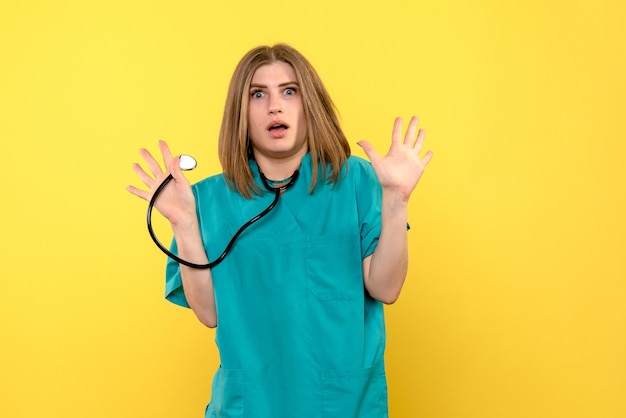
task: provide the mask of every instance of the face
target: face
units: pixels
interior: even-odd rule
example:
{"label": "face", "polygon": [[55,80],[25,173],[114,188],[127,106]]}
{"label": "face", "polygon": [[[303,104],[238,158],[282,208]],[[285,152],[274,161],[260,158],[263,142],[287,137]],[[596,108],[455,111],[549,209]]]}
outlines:
{"label": "face", "polygon": [[249,132],[255,158],[260,165],[276,162],[292,161],[299,163],[308,150],[306,138],[306,122],[304,114],[300,89],[292,66],[284,62],[280,61],[261,66],[255,72],[252,79],[249,94],[248,120]]}

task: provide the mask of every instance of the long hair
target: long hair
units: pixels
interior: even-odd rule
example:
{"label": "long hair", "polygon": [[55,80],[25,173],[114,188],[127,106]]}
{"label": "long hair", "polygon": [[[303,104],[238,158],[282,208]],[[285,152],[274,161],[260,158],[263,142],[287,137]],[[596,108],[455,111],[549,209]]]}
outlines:
{"label": "long hair", "polygon": [[248,133],[248,119],[249,91],[252,78],[255,72],[259,67],[279,61],[289,64],[294,70],[299,85],[307,128],[307,144],[311,157],[313,176],[310,188],[310,194],[314,190],[318,177],[323,181],[336,184],[339,180],[343,164],[350,154],[349,144],[339,124],[336,109],[318,74],[306,58],[291,46],[284,44],[277,44],[272,46],[261,46],[253,49],[244,56],[236,67],[229,86],[219,138],[218,153],[227,183],[246,198],[261,194],[262,190],[255,182],[248,161],[252,151]]}

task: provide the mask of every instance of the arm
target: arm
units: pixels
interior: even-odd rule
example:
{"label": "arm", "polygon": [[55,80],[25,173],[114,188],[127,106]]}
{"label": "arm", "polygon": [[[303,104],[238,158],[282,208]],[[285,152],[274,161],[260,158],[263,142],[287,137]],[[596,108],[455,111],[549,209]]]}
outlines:
{"label": "arm", "polygon": [[[179,265],[182,284],[188,304],[201,323],[208,327],[213,328],[217,326],[217,318],[212,277],[210,269],[197,269],[182,265]],[[201,238],[197,217],[194,216],[190,223],[182,225],[178,224],[172,226],[178,249],[178,255],[185,260],[191,261],[197,264],[206,264],[209,262]]]}
{"label": "arm", "polygon": [[364,283],[367,290],[373,298],[389,304],[397,300],[405,280],[408,268],[408,252],[407,233],[408,201],[426,166],[432,157],[432,152],[428,151],[421,159],[420,155],[425,133],[420,129],[415,140],[417,128],[417,117],[412,117],[403,141],[402,139],[402,118],[397,118],[394,125],[391,146],[386,156],[381,157],[368,142],[362,141],[359,144],[364,150],[370,160],[382,187],[382,199],[381,232],[377,246],[373,254],[363,260]]}
{"label": "arm", "polygon": [[[178,248],[178,253],[180,257],[198,264],[206,264],[208,261],[201,237],[196,212],[195,198],[189,184],[178,165],[178,157],[172,157],[170,150],[165,142],[160,141],[159,145],[167,171],[162,171],[159,165],[147,150],[141,148],[140,153],[153,175],[147,174],[139,164],[133,164],[133,169],[149,190],[145,191],[132,186],[126,187],[129,192],[149,202],[155,190],[171,171],[173,179],[160,194],[154,207],[170,222]],[[213,285],[210,269],[196,269],[180,265],[180,270],[184,291],[189,305],[200,321],[208,327],[216,327],[217,321]]]}

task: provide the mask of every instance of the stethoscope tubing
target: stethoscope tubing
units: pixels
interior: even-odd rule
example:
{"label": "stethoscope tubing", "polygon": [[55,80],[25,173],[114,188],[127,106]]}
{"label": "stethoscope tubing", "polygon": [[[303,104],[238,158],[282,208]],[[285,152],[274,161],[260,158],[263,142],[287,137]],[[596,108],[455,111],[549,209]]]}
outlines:
{"label": "stethoscope tubing", "polygon": [[220,256],[213,261],[206,264],[196,264],[183,259],[174,254],[165,247],[157,238],[152,226],[152,210],[157,199],[160,193],[173,178],[172,174],[169,174],[157,188],[150,200],[147,211],[147,225],[150,236],[159,249],[169,257],[180,264],[193,268],[200,269],[209,269],[214,267],[221,263],[229,252],[237,239],[247,228],[268,214],[276,205],[282,193],[294,184],[299,174],[299,170],[296,170],[287,184],[279,187],[272,187],[263,173],[259,171],[264,186],[270,191],[274,192],[274,198],[270,205],[257,215],[249,220],[239,228],[233,236]]}

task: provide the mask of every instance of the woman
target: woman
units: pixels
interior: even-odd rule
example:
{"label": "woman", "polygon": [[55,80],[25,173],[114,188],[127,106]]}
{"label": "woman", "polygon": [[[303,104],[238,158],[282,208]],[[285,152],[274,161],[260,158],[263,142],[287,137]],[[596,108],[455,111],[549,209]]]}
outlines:
{"label": "woman", "polygon": [[146,149],[140,151],[152,175],[134,163],[134,169],[149,191],[129,186],[129,192],[148,201],[156,188],[170,172],[174,178],[156,201],[156,207],[170,222],[174,235],[173,251],[181,258],[202,265],[219,255],[240,226],[266,208],[275,196],[264,189],[262,175],[275,187],[294,183],[282,193],[273,211],[243,232],[224,261],[210,269],[196,269],[168,261],[165,296],[172,302],[191,308],[202,323],[215,329],[221,364],[213,380],[212,395],[205,417],[302,418],[312,417],[377,418],[387,417],[387,392],[384,365],[385,331],[382,305],[397,300],[407,273],[407,203],[432,153],[419,157],[424,136],[413,117],[403,139],[401,118],[395,121],[389,153],[382,158],[367,141],[359,143],[372,163],[350,155],[349,145],[340,127],[332,101],[312,66],[300,53],[285,44],[255,48],[246,54],[237,66],[229,88],[219,140],[219,155],[224,172],[190,186],[165,142],[158,143],[166,166],[165,173]]}

